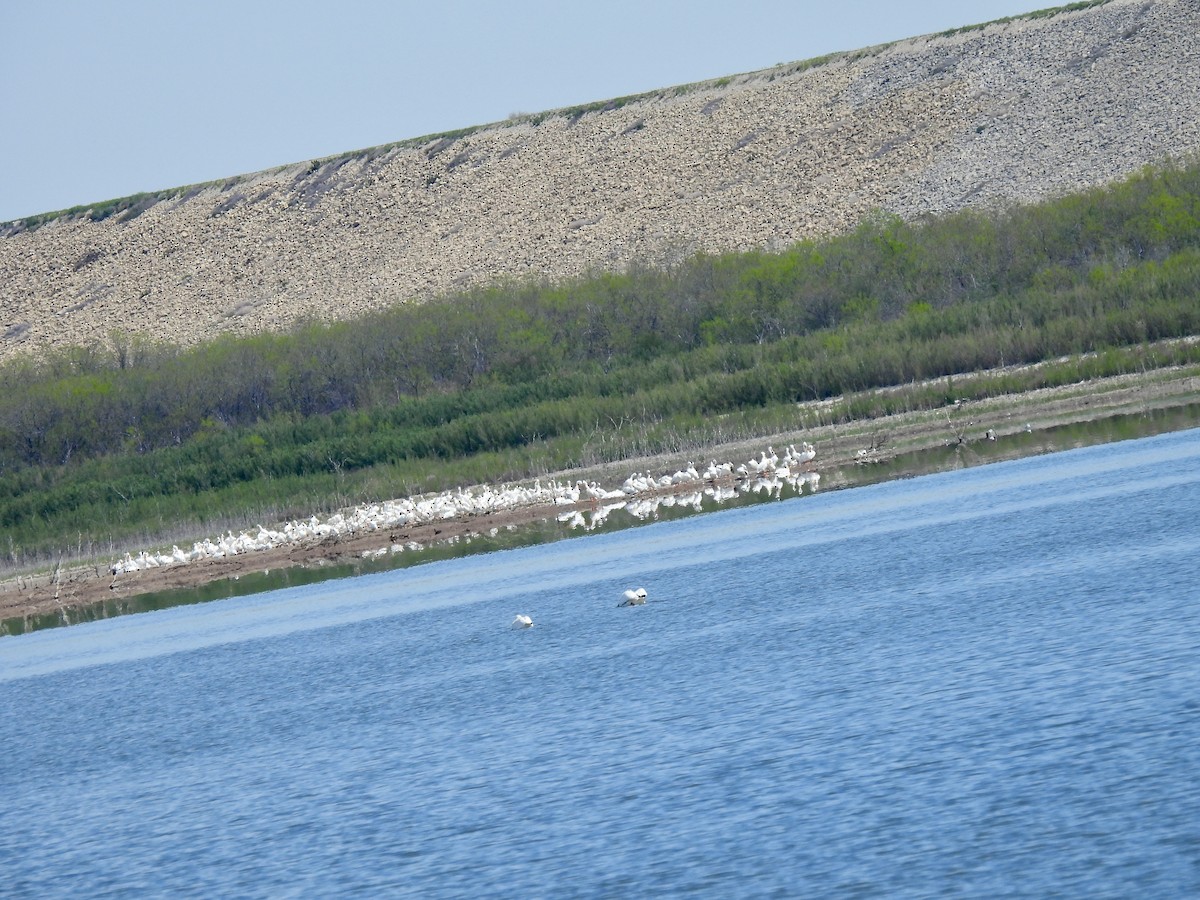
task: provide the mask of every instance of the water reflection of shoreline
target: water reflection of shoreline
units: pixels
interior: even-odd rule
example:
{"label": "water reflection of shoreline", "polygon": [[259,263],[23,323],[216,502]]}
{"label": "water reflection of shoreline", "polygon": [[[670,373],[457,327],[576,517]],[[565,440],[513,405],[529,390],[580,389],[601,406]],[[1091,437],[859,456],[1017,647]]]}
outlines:
{"label": "water reflection of shoreline", "polygon": [[578,509],[560,514],[556,520],[573,530],[593,531],[603,526],[613,513],[623,511],[634,518],[642,521],[657,518],[663,508],[689,508],[697,513],[705,511],[705,500],[716,507],[751,493],[762,495],[762,499],[781,499],[788,489],[794,495],[814,492],[819,488],[820,475],[816,472],[790,473],[786,476],[764,475],[744,481],[707,485],[701,489],[604,503],[590,509]]}

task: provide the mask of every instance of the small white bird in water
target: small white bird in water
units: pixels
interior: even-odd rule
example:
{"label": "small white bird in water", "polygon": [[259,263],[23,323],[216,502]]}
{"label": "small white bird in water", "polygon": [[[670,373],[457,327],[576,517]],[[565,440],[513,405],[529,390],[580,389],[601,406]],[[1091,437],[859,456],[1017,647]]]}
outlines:
{"label": "small white bird in water", "polygon": [[529,615],[517,614],[509,627],[513,629],[528,628],[533,627],[534,623]]}
{"label": "small white bird in water", "polygon": [[643,587],[625,590],[623,594],[624,599],[619,603],[619,607],[642,605],[646,603],[647,592]]}

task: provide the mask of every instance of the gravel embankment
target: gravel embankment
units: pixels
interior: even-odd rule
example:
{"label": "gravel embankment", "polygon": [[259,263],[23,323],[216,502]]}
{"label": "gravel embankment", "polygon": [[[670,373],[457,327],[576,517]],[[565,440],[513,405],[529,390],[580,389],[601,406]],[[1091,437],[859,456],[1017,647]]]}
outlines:
{"label": "gravel embankment", "polygon": [[772,247],[850,227],[874,208],[910,217],[987,203],[1033,200],[1108,181],[1163,158],[1200,149],[1200,5],[1193,0],[1115,0],[1100,7],[947,35],[915,38],[811,67],[785,66],[678,90],[580,116],[529,117],[489,126],[456,140],[433,140],[235,178],[158,202],[134,217],[125,212],[100,221],[62,219],[31,231],[0,225],[0,356],[102,339],[115,329],[187,344],[224,333],[283,329],[303,318],[334,318],[505,276],[563,277],[638,261],[656,263],[693,252]]}

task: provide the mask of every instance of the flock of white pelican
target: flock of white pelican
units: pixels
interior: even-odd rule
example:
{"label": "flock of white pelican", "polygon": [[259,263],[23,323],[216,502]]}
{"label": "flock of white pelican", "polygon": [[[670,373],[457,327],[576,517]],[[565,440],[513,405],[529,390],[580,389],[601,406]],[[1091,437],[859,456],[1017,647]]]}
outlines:
{"label": "flock of white pelican", "polygon": [[[153,568],[181,565],[283,547],[315,543],[336,537],[345,537],[544,505],[565,508],[557,519],[572,528],[595,529],[613,510],[624,509],[640,520],[653,516],[662,506],[689,505],[699,510],[705,496],[722,503],[748,490],[778,494],[784,487],[817,489],[819,474],[804,468],[817,454],[812,444],[804,442],[799,449],[790,445],[780,457],[772,447],[740,465],[712,462],[701,472],[693,464],[671,474],[632,473],[618,489],[608,490],[596,483],[580,480],[570,483],[536,481],[531,485],[480,486],[370,504],[321,519],[314,515],[308,519],[291,521],[274,530],[260,525],[236,536],[233,532],[196,542],[189,551],[174,545],[169,552],[128,553],[110,565],[113,576]],[[392,541],[388,546],[362,554],[367,557],[424,549],[419,543]]]}

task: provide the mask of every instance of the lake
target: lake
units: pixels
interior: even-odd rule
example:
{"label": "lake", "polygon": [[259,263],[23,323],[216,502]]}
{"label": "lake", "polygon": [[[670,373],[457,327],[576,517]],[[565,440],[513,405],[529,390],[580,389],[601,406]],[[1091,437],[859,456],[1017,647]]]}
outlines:
{"label": "lake", "polygon": [[[597,896],[694,893],[702,896],[1195,895],[1200,883],[1200,429],[835,492],[821,493],[585,537],[0,639],[0,894],[13,897],[430,895]],[[650,595],[644,607],[617,608],[623,589],[643,585]],[[534,628],[509,629],[517,612],[533,617]]]}

